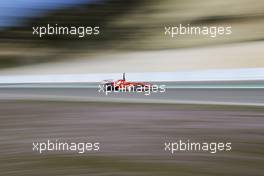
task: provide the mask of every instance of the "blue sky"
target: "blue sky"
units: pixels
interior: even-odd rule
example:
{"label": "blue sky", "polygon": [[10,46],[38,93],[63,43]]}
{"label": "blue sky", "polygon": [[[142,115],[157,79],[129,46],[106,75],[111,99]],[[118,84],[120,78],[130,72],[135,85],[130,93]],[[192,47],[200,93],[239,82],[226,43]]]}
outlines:
{"label": "blue sky", "polygon": [[64,7],[81,4],[87,2],[93,2],[97,0],[0,0],[0,27],[5,27],[18,24],[21,18],[23,18],[37,15],[42,13],[46,10],[55,9],[59,8]]}

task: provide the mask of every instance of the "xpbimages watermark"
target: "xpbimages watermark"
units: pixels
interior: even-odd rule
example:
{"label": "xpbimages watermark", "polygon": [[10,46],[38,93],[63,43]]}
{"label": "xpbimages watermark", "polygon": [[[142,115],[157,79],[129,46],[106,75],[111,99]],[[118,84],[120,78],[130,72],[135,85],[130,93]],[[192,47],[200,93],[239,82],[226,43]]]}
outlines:
{"label": "xpbimages watermark", "polygon": [[99,35],[100,33],[100,27],[98,26],[69,26],[58,26],[58,24],[52,25],[48,24],[45,26],[36,26],[32,27],[32,34],[37,36],[41,38],[41,37],[45,36],[54,35],[66,35],[77,36],[80,38],[93,35]]}
{"label": "xpbimages watermark", "polygon": [[192,26],[189,24],[186,25],[180,24],[177,26],[165,26],[164,28],[164,32],[165,36],[168,36],[172,38],[176,37],[180,35],[201,35],[208,36],[214,38],[220,36],[227,35],[231,35],[232,33],[232,27],[230,26]]}
{"label": "xpbimages watermark", "polygon": [[80,154],[86,153],[89,152],[96,152],[100,151],[100,143],[98,142],[67,142],[56,139],[57,140],[48,140],[40,142],[33,142],[32,145],[32,150],[41,154],[43,153],[58,152],[74,152]]}
{"label": "xpbimages watermark", "polygon": [[153,93],[165,93],[166,91],[166,85],[145,84],[141,85],[135,84],[120,84],[113,82],[115,83],[105,84],[99,84],[98,88],[98,92],[101,93],[105,93],[103,94],[107,95],[111,93],[127,93],[125,92],[134,93],[142,93],[147,96],[152,94]]}
{"label": "xpbimages watermark", "polygon": [[198,142],[190,141],[189,139],[187,140],[181,140],[170,142],[165,142],[164,145],[164,151],[170,153],[170,154],[174,154],[178,152],[207,152],[213,154],[217,153],[218,152],[228,152],[232,150],[232,143],[230,142],[222,142],[224,141],[218,142],[205,142],[207,141],[202,142]]}

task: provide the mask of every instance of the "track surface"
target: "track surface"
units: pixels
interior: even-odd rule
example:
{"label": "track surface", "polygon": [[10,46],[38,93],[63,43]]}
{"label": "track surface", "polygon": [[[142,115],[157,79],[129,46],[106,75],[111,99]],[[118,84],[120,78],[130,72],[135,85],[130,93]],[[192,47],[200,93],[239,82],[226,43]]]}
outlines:
{"label": "track surface", "polygon": [[[63,102],[27,101],[1,101],[0,102],[0,125],[1,133],[0,137],[1,151],[0,166],[2,175],[92,175],[96,176],[109,175],[155,175],[163,175],[167,176],[178,175],[238,175],[243,176],[262,175],[264,160],[263,146],[264,136],[264,112],[262,108],[252,107],[227,106],[148,104],[113,103]],[[41,155],[32,151],[32,141],[43,141],[48,139],[53,140],[58,139],[66,141],[99,141],[101,145],[101,152],[94,154],[88,154],[80,155],[72,153],[48,153]],[[163,151],[165,141],[176,141],[180,139],[185,140],[216,142],[232,142],[232,151],[213,154],[200,152],[183,152],[172,155]],[[59,95],[60,90],[56,92],[50,91]]]}
{"label": "track surface", "polygon": [[102,92],[98,92],[99,89],[91,88],[0,88],[0,99],[5,100],[11,99],[30,100],[42,100],[83,101],[118,102],[130,102],[173,103],[182,103],[215,104],[224,104],[228,105],[232,104],[241,105],[253,105],[264,106],[264,89],[215,89],[217,88],[211,89],[169,89],[164,93],[150,93],[152,94],[147,96],[142,93],[111,93],[106,95]]}
{"label": "track surface", "polygon": [[[109,175],[125,176],[134,175],[149,175],[154,176],[163,175],[167,176],[178,175],[204,175],[237,175],[241,176],[262,175],[264,160],[263,146],[264,136],[264,112],[263,108],[264,100],[264,89],[168,89],[166,93],[154,93],[149,96],[136,93],[113,93],[107,96],[93,88],[0,88],[0,127],[1,131],[0,140],[0,167],[2,175],[92,175],[96,176]],[[64,152],[39,154],[32,151],[32,142],[42,142],[48,140],[60,140],[70,142],[100,142],[101,146],[100,152],[83,154],[69,153]],[[179,152],[173,155],[164,151],[164,142],[176,142],[180,140],[189,140],[197,142],[232,142],[232,152],[218,152],[214,154],[206,152]],[[225,106],[213,105],[186,105],[189,104],[225,104]],[[231,104],[242,105],[259,105],[257,106],[231,106]],[[183,105],[178,103],[188,103]]]}

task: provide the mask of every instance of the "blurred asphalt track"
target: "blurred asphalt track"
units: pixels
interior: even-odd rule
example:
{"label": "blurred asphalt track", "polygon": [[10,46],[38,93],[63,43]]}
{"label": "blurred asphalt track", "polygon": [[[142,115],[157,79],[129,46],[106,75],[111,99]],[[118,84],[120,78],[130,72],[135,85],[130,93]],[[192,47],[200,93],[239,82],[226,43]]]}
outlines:
{"label": "blurred asphalt track", "polygon": [[[208,85],[212,88],[198,88],[203,83],[184,85],[186,88],[174,88],[182,84],[175,85],[171,83],[166,93],[153,93],[147,96],[142,93],[113,93],[106,96],[95,88],[96,84],[25,84],[1,85],[0,92],[0,140],[1,148],[0,169],[2,175],[57,175],[70,176],[74,175],[113,176],[129,176],[133,175],[152,176],[171,176],[175,175],[188,176],[193,175],[200,176],[223,175],[246,176],[258,176],[262,175],[264,160],[263,154],[264,128],[263,124],[264,110],[264,96],[263,82],[254,81],[249,84],[243,81],[235,84],[237,88],[229,82],[223,82],[217,85],[224,85],[230,88],[218,88],[216,83]],[[49,139],[70,142],[100,142],[101,146],[100,152],[81,154],[61,152],[40,154],[32,151],[32,142],[42,142]],[[174,156],[164,151],[164,142],[176,142],[181,139],[199,142],[232,142],[232,152],[218,152],[214,154],[203,152],[177,152]],[[256,88],[247,88],[248,84]]]}
{"label": "blurred asphalt track", "polygon": [[[1,175],[33,175],[57,175],[70,176],[74,175],[113,176],[129,176],[133,175],[152,176],[172,176],[176,175],[187,176],[193,175],[200,176],[223,175],[246,176],[263,176],[264,155],[263,151],[264,131],[263,120],[264,112],[262,107],[242,106],[189,105],[171,104],[154,104],[108,103],[41,101],[2,100],[3,96],[1,94],[0,107],[0,142],[1,146],[0,155],[0,165]],[[32,142],[42,142],[48,139],[53,140],[57,139],[67,142],[101,142],[101,152],[81,154],[61,152],[57,153],[50,152],[41,155],[32,151]],[[202,142],[232,142],[232,152],[219,152],[212,154],[205,152],[178,152],[172,155],[164,151],[164,142],[176,142],[181,139]],[[79,92],[78,97],[93,90],[75,90],[29,89],[20,91],[25,96],[27,92],[52,96],[70,94],[74,91]],[[16,96],[17,89],[11,89],[3,91]],[[225,98],[236,97],[230,93]],[[211,91],[201,91],[208,95]],[[178,92],[178,96],[185,92]],[[256,95],[263,92],[256,91]]]}
{"label": "blurred asphalt track", "polygon": [[101,91],[99,93],[99,88],[85,87],[78,87],[80,88],[72,87],[52,87],[48,88],[42,87],[34,87],[30,86],[25,88],[13,87],[0,88],[0,100],[40,100],[59,101],[102,102],[116,102],[139,103],[164,103],[173,104],[177,103],[192,104],[207,104],[230,105],[241,105],[264,106],[264,88],[195,88],[167,88],[165,93],[152,93],[146,96],[144,93],[126,93],[122,92],[112,93],[108,93],[107,95]]}

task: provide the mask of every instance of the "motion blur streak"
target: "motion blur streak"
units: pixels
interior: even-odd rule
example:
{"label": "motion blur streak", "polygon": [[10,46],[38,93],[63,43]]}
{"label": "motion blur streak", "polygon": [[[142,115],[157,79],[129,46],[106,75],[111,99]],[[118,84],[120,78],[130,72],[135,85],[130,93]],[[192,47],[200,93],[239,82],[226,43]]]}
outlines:
{"label": "motion blur streak", "polygon": [[[201,176],[223,175],[242,176],[263,176],[264,154],[263,150],[264,140],[264,104],[263,73],[256,71],[264,68],[263,50],[264,42],[264,0],[202,0],[123,0],[81,1],[66,0],[67,5],[60,0],[56,1],[46,0],[0,0],[0,76],[20,76],[92,74],[121,73],[125,72],[136,73],[164,72],[181,73],[176,79],[183,81],[188,79],[186,72],[192,72],[196,79],[204,77],[206,70],[245,69],[249,76],[257,79],[248,82],[246,78],[239,82],[214,82],[218,77],[240,75],[235,71],[217,72],[209,84],[204,80],[172,85],[166,94],[140,97],[140,95],[99,95],[93,84],[71,85],[45,85],[26,85],[28,88],[14,87],[0,88],[0,175],[11,176],[24,175],[29,176],[42,175],[81,176],[85,175],[100,176],[188,176],[192,175]],[[94,154],[56,153],[40,155],[32,151],[32,141],[55,139],[78,142],[95,141],[100,142],[100,153]],[[195,152],[177,153],[173,156],[163,151],[163,144],[167,141],[181,140],[216,142],[232,142],[232,151],[213,154]],[[62,26],[100,26],[100,35],[91,37],[65,36],[43,36],[42,38],[32,35],[32,26],[44,26],[48,24]],[[178,24],[194,26],[232,26],[232,35],[223,35],[213,38],[205,36],[182,35],[172,38],[164,35],[164,26],[177,26]],[[197,89],[200,85],[214,89]],[[186,89],[189,87],[196,86],[196,89]],[[211,77],[213,72],[207,72]],[[193,105],[199,103],[204,105]],[[234,81],[238,81],[239,76]]]}
{"label": "motion blur streak", "polygon": [[[224,45],[228,43],[245,43],[249,44],[255,41],[262,41],[264,34],[264,20],[263,16],[264,4],[262,0],[224,0],[220,2],[217,0],[204,0],[199,3],[192,0],[183,1],[179,0],[155,0],[151,1],[147,0],[108,0],[104,1],[96,1],[70,7],[58,6],[61,8],[51,9],[39,16],[33,16],[30,18],[24,18],[14,27],[8,27],[0,32],[0,67],[5,68],[47,62],[61,61],[66,59],[71,60],[77,58],[83,58],[88,61],[92,56],[97,55],[103,51],[113,52],[156,50],[175,49],[193,47],[216,45]],[[80,40],[78,38],[64,36],[64,37],[51,36],[46,38],[38,39],[32,35],[32,26],[45,25],[48,24],[54,24],[69,26],[102,26],[102,32],[99,38],[87,38]],[[201,26],[212,26],[225,25],[232,26],[232,35],[224,36],[213,39],[209,39],[203,36],[181,36],[176,39],[169,39],[163,35],[164,25],[176,25],[180,23]],[[247,52],[247,57],[250,58],[251,64],[263,63],[258,54],[251,52]],[[230,58],[230,54],[222,51],[220,55],[223,62],[218,62],[219,64],[226,62],[228,68],[237,64],[229,63],[227,58]],[[206,65],[205,61],[192,60],[194,61],[189,61],[191,65],[197,64]],[[206,59],[211,59],[219,54],[212,54]],[[6,7],[0,4],[0,11],[4,11]],[[169,71],[176,71],[178,64],[170,64],[175,66],[175,69]],[[252,49],[258,48],[258,46],[252,45]],[[159,60],[167,58],[165,57],[158,58]],[[105,56],[104,61],[109,59]],[[98,72],[103,71],[102,67]],[[239,50],[243,53],[243,48]]]}
{"label": "motion blur streak", "polygon": [[[177,83],[182,82],[205,82],[205,81],[218,83],[216,82],[227,81],[234,82],[238,81],[243,82],[255,81],[264,82],[264,68],[246,68],[241,69],[216,69],[192,71],[165,72],[154,72],[132,73],[128,73],[127,78],[131,81],[161,82],[173,82]],[[5,86],[12,85],[12,88],[14,85],[27,84],[38,84],[44,86],[47,84],[56,84],[63,83],[70,84],[74,85],[74,83],[89,83],[99,83],[103,80],[107,80],[112,79],[118,80],[123,73],[101,73],[99,74],[46,74],[24,75],[12,75],[0,76],[0,87]]]}
{"label": "motion blur streak", "polygon": [[[234,106],[163,105],[106,103],[86,103],[22,101],[0,101],[0,122],[1,136],[0,141],[1,145],[0,156],[1,174],[6,175],[90,175],[154,175],[197,175],[238,175],[243,176],[262,175],[264,160],[263,148],[264,134],[264,113],[263,108]],[[80,141],[95,140],[100,141],[102,153],[94,155],[87,154],[82,156],[71,154],[53,154],[41,155],[32,153],[32,140],[59,139],[69,141]],[[216,154],[202,153],[178,153],[172,156],[162,150],[165,140],[180,140],[189,139],[193,141],[232,141],[232,151],[227,153],[221,152]]]}
{"label": "motion blur streak", "polygon": [[264,92],[264,88],[194,88],[172,88],[166,89],[165,93],[152,93],[147,96],[142,93],[113,93],[106,95],[103,93],[98,92],[98,88],[88,88],[85,86],[80,88],[72,87],[68,88],[60,87],[50,87],[45,88],[41,87],[16,88],[18,87],[10,88],[0,88],[0,100],[37,100],[75,102],[107,102],[132,103],[173,104],[183,103],[186,104],[206,104],[229,105],[244,105],[257,106],[264,107],[264,98],[263,96]]}

